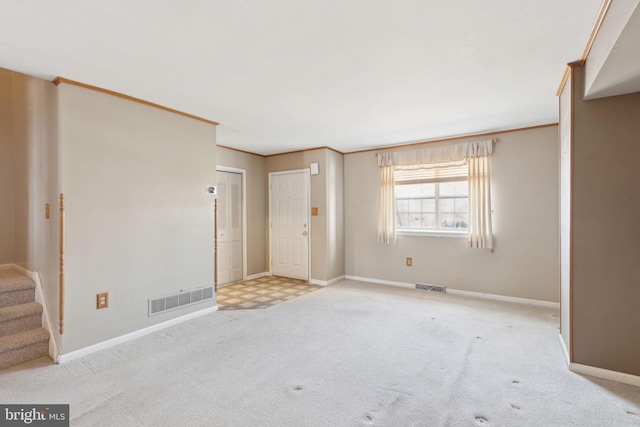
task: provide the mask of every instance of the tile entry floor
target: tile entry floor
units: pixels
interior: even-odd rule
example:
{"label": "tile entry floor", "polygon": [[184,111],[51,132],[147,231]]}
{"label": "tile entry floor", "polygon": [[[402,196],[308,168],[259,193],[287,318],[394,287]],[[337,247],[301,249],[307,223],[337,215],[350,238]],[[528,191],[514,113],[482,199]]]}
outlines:
{"label": "tile entry floor", "polygon": [[217,291],[217,297],[216,299],[219,310],[264,309],[285,301],[304,295],[322,288],[323,286],[313,285],[308,282],[303,280],[274,276],[268,276],[232,284],[219,287]]}

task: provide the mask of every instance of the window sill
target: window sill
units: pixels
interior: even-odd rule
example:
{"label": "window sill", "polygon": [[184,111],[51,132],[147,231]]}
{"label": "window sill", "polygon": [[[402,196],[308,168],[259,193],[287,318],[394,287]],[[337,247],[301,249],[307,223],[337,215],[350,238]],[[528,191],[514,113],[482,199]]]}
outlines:
{"label": "window sill", "polygon": [[437,237],[460,238],[467,238],[467,231],[437,231],[433,230],[429,231],[417,230],[408,230],[396,230],[396,234],[400,236],[409,236],[432,237]]}

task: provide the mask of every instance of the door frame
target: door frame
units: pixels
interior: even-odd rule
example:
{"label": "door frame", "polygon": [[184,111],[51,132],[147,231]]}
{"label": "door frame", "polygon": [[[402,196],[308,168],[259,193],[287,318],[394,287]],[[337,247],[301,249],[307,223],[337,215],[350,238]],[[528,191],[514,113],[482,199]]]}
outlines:
{"label": "door frame", "polygon": [[278,175],[297,174],[303,174],[305,177],[305,181],[307,188],[307,222],[309,231],[308,232],[308,246],[307,251],[308,255],[307,274],[307,281],[311,281],[311,242],[312,236],[311,213],[311,198],[310,175],[310,169],[304,169],[288,170],[268,173],[268,195],[269,221],[268,225],[269,235],[269,260],[268,264],[269,276],[272,276],[272,265],[273,261],[272,256],[273,252],[272,247],[272,234],[271,230],[272,220],[272,176]]}
{"label": "door frame", "polygon": [[[246,191],[246,170],[238,168],[217,165],[216,168],[216,172],[225,172],[241,174],[241,184],[242,190],[241,205],[242,215],[242,246],[243,244],[242,253],[242,280],[247,281],[247,222]],[[216,273],[218,268],[218,263],[216,258]]]}

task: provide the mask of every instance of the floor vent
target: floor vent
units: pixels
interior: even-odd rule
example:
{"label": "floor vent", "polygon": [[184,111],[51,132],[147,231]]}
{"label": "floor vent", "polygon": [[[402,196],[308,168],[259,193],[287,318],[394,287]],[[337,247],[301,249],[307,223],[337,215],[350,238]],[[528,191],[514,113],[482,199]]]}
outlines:
{"label": "floor vent", "polygon": [[416,283],[416,289],[426,290],[428,291],[446,293],[446,286],[431,284],[420,283]]}
{"label": "floor vent", "polygon": [[187,306],[211,300],[214,296],[213,286],[206,287],[192,290],[183,291],[163,297],[149,300],[148,315],[151,316],[164,312],[181,308]]}

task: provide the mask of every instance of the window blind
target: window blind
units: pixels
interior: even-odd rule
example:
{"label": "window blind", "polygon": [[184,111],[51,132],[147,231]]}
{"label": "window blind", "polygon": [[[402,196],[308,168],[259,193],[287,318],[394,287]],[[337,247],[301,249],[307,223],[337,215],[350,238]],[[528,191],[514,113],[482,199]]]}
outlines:
{"label": "window blind", "polygon": [[468,164],[464,161],[406,166],[396,166],[394,178],[396,184],[403,184],[426,183],[436,182],[457,181],[468,178]]}

